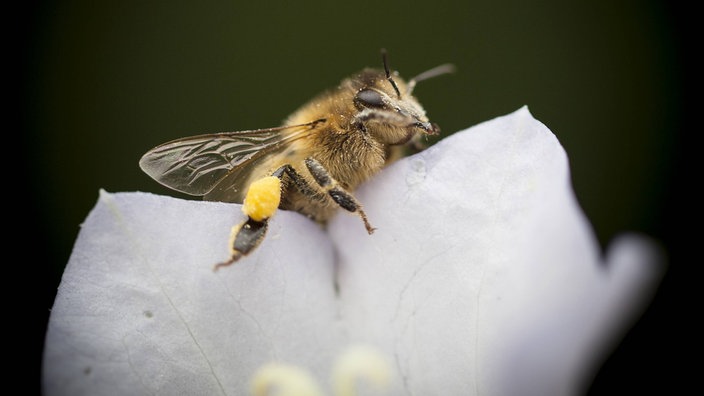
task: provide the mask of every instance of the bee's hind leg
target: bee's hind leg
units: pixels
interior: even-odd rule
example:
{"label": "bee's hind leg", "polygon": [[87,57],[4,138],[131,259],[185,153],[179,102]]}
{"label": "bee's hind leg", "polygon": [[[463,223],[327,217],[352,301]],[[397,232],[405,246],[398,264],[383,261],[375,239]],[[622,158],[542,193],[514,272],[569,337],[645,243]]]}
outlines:
{"label": "bee's hind leg", "polygon": [[231,265],[242,257],[248,254],[260,244],[266,233],[269,220],[277,210],[281,199],[281,178],[284,170],[278,170],[270,176],[264,177],[252,183],[249,187],[241,209],[248,217],[245,222],[232,228],[230,243],[231,254],[229,260],[215,265],[214,272],[222,267]]}
{"label": "bee's hind leg", "polygon": [[216,272],[219,268],[231,265],[242,257],[246,255],[259,245],[266,233],[268,226],[268,219],[258,221],[248,218],[245,222],[232,228],[230,243],[231,255],[229,260],[219,263],[213,268]]}

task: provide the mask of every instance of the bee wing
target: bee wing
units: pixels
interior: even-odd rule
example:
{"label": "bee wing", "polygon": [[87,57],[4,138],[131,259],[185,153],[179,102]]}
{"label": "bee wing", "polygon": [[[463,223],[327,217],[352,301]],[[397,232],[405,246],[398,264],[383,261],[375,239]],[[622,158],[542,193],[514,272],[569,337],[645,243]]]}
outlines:
{"label": "bee wing", "polygon": [[[141,159],[139,163],[142,170],[162,185],[187,194],[198,196],[206,195],[226,179],[234,184],[230,190],[237,191],[242,190],[241,185],[236,184],[246,182],[246,175],[259,163],[270,155],[283,149],[287,143],[307,135],[320,121],[305,124],[264,129],[201,135],[179,139],[162,144],[147,152]],[[210,200],[237,201],[239,197],[206,196]],[[292,133],[282,134],[284,130]]]}

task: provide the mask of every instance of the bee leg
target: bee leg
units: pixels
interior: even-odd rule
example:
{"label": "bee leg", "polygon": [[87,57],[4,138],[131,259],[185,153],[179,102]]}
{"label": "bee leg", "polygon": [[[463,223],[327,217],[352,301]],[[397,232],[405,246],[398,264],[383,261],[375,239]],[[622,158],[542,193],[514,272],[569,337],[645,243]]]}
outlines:
{"label": "bee leg", "polygon": [[268,218],[262,221],[258,221],[248,218],[245,222],[232,228],[230,240],[231,255],[229,260],[216,264],[213,271],[217,271],[221,267],[229,266],[250,252],[260,244],[264,237],[268,226]]}
{"label": "bee leg", "polygon": [[373,233],[375,229],[369,222],[365,213],[362,208],[361,204],[356,200],[352,194],[348,192],[343,188],[331,177],[329,173],[318,161],[310,157],[305,159],[306,166],[316,182],[333,200],[337,204],[344,209],[352,213],[357,213],[363,221],[366,229],[369,234]]}
{"label": "bee leg", "polygon": [[214,270],[215,271],[222,267],[230,265],[249,253],[261,243],[267,231],[269,218],[275,213],[279,205],[281,197],[281,173],[277,174],[265,177],[254,182],[250,185],[242,207],[243,212],[249,217],[244,223],[232,228],[230,243],[231,255],[229,260],[215,265]]}

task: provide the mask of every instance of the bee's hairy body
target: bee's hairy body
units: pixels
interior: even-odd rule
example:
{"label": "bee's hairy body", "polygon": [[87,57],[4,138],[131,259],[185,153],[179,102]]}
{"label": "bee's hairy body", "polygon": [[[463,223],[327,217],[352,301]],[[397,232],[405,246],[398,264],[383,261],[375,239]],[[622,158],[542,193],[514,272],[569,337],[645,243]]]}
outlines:
{"label": "bee's hairy body", "polygon": [[[287,118],[283,125],[297,125],[309,123],[313,120],[324,120],[307,136],[292,142],[287,149],[263,163],[259,170],[250,175],[246,186],[286,164],[291,165],[311,186],[316,184],[303,162],[307,158],[315,158],[346,191],[353,191],[362,183],[372,177],[390,162],[402,156],[404,147],[400,145],[391,145],[373,134],[379,126],[371,125],[363,132],[349,115],[357,112],[353,101],[355,93],[364,86],[372,86],[388,84],[381,70],[368,69],[351,79],[344,80],[338,88],[324,93],[311,101]],[[323,192],[316,192],[314,196],[303,194],[289,178],[284,178],[282,200],[279,208],[296,211],[322,223],[329,219],[339,206]]]}
{"label": "bee's hairy body", "polygon": [[[169,142],[150,150],[140,161],[141,168],[159,182],[171,188],[209,200],[244,203],[243,210],[248,217],[244,223],[233,228],[230,260],[217,266],[229,265],[254,249],[265,235],[268,221],[275,209],[259,209],[274,207],[299,212],[320,223],[325,223],[340,207],[361,217],[370,235],[374,229],[369,223],[361,205],[351,194],[359,185],[373,176],[389,163],[402,156],[404,149],[409,146],[419,149],[421,137],[438,133],[439,127],[429,122],[422,107],[411,94],[416,79],[406,83],[386,70],[366,69],[341,82],[339,86],[314,98],[286,119],[283,127],[268,129],[197,136]],[[445,70],[439,70],[435,74],[445,73],[450,69],[444,65]],[[263,207],[254,200],[265,200]],[[258,183],[266,178],[267,183]]]}

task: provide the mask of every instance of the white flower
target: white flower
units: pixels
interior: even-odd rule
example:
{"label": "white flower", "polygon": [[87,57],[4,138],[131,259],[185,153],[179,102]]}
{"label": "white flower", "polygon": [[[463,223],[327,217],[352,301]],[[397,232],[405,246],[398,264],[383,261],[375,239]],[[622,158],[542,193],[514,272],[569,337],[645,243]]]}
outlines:
{"label": "white flower", "polygon": [[328,395],[339,380],[328,381],[335,356],[349,344],[369,344],[389,359],[392,371],[387,395],[553,395],[580,394],[609,349],[647,304],[663,270],[656,248],[645,238],[630,234],[614,240],[604,257],[572,192],[566,154],[553,134],[524,108],[451,136],[423,152],[395,163],[355,193],[377,231],[369,237],[358,217],[339,212],[326,231],[297,213],[279,211],[272,220],[266,240],[252,255],[214,274],[212,265],[227,258],[229,228],[243,219],[237,205],[183,200],[140,193],[102,194],[84,224],[58,290],[48,329],[44,362],[43,387],[46,395],[247,394],[256,371],[272,362],[290,363],[310,372]]}

